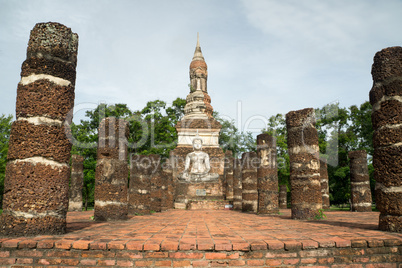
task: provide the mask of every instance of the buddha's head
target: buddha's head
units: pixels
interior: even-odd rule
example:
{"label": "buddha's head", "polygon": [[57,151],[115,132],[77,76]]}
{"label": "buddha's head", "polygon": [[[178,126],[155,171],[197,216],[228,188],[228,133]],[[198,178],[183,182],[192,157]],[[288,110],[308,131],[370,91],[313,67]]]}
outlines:
{"label": "buddha's head", "polygon": [[194,138],[192,142],[193,146],[193,149],[197,151],[201,150],[202,148],[202,142],[203,144],[202,138],[201,138],[198,136]]}

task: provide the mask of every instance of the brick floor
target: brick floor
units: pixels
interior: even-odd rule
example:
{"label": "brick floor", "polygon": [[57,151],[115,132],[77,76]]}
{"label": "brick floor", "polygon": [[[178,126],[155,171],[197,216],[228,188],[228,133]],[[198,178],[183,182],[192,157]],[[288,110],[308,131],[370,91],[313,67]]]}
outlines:
{"label": "brick floor", "polygon": [[281,210],[281,215],[275,216],[265,216],[226,210],[204,211],[171,210],[150,215],[132,217],[127,221],[119,222],[99,223],[92,221],[93,211],[85,212],[68,212],[68,231],[65,235],[53,236],[41,236],[26,238],[0,239],[3,248],[28,248],[93,249],[141,250],[145,251],[174,250],[184,250],[247,251],[251,250],[278,249],[292,250],[337,247],[378,247],[386,245],[392,246],[402,244],[402,234],[385,232],[377,230],[379,212],[325,212],[327,219],[311,221],[290,220],[290,210]]}

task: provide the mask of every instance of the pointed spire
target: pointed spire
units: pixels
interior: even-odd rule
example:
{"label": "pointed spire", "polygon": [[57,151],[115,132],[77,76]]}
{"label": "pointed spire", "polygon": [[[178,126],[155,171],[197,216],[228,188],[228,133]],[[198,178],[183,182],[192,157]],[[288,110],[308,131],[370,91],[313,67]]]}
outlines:
{"label": "pointed spire", "polygon": [[197,31],[197,42],[196,47],[192,61],[196,60],[200,60],[205,61],[204,57],[203,57],[200,45],[199,38],[199,34]]}

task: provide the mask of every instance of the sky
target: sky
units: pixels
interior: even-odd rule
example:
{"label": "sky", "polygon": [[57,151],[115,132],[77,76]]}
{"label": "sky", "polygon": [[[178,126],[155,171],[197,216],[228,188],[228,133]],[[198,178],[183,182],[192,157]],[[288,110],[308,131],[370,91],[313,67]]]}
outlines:
{"label": "sky", "polygon": [[386,47],[402,46],[402,0],[307,0],[303,1],[243,0],[163,0],[131,1],[116,0],[110,1],[88,0],[52,1],[24,0],[15,1],[0,0],[0,114],[15,114],[16,89],[20,78],[21,64],[26,58],[26,50],[30,32],[36,23],[52,21],[66,25],[79,35],[78,59],[75,95],[74,121],[83,119],[86,111],[94,108],[101,103],[113,104],[124,103],[132,110],[142,109],[148,101],[159,99],[169,104],[178,97],[185,98],[189,92],[189,67],[194,51],[198,31],[204,57],[208,66],[208,92],[211,97],[214,110],[219,112],[222,117],[234,121],[239,130],[256,133],[266,126],[266,121],[271,116],[305,108],[318,108],[337,101],[342,108],[361,104],[369,99],[368,95],[372,85],[371,67],[375,53]]}

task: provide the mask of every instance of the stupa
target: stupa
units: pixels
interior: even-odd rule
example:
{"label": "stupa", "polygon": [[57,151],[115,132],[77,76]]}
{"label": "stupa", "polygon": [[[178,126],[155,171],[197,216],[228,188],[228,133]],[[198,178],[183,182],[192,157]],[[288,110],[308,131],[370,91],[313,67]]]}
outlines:
{"label": "stupa", "polygon": [[[185,208],[189,209],[200,208],[220,208],[224,207],[224,195],[223,186],[224,162],[225,156],[223,151],[219,146],[219,134],[221,129],[221,125],[213,116],[213,109],[211,105],[211,100],[207,90],[207,76],[208,78],[207,66],[201,50],[199,39],[199,35],[197,35],[197,43],[193,57],[190,66],[190,93],[187,95],[183,118],[177,123],[176,128],[178,135],[178,146],[173,150],[174,164],[176,171],[174,180],[176,185],[175,206],[178,208]],[[201,174],[208,173],[203,175],[195,174],[195,165],[202,165],[201,170]],[[195,155],[202,155],[202,159],[197,157]]]}

